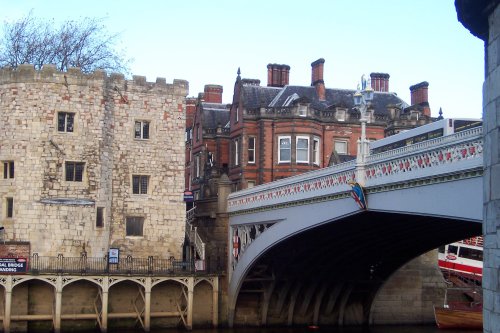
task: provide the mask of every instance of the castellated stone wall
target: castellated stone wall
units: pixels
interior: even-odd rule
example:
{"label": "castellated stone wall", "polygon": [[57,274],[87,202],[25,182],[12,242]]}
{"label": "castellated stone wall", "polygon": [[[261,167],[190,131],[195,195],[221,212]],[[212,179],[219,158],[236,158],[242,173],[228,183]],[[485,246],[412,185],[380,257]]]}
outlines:
{"label": "castellated stone wall", "polygon": [[[36,72],[31,65],[23,65],[16,69],[0,69],[0,174],[1,224],[4,228],[4,241],[30,242],[31,252],[44,256],[78,256],[85,250],[88,257],[100,257],[106,255],[109,248],[119,248],[121,256],[131,255],[137,257],[155,256],[159,258],[180,257],[185,225],[185,206],[183,202],[184,178],[184,161],[185,97],[188,91],[188,81],[176,80],[171,84],[160,78],[154,83],[146,82],[145,77],[134,76],[132,80],[125,80],[122,75],[107,76],[103,71],[85,75],[75,68],[59,73],[51,64]],[[141,180],[136,186],[134,195],[133,177]],[[102,216],[102,226],[97,224],[98,216]],[[127,217],[131,227],[127,231]]]}

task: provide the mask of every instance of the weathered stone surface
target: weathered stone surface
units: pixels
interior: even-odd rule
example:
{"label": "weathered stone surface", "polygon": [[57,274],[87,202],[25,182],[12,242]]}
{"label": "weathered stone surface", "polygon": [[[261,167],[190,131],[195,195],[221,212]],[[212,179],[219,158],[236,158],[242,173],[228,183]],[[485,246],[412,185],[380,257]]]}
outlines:
{"label": "weathered stone surface", "polygon": [[[169,84],[161,80],[156,84],[147,82],[141,76],[127,82],[121,74],[107,77],[105,73],[83,74],[77,69],[71,69],[67,73],[59,72],[48,66],[37,72],[28,64],[16,69],[0,69],[0,161],[14,161],[16,177],[3,179],[4,162],[0,166],[0,194],[3,209],[0,222],[5,228],[5,239],[11,241],[27,241],[31,243],[31,251],[44,256],[54,256],[61,253],[67,256],[77,256],[85,250],[88,256],[104,256],[110,247],[119,248],[124,256],[144,257],[151,256],[163,258],[180,257],[185,225],[185,207],[182,196],[184,188],[184,146],[185,98],[189,84],[181,79]],[[65,181],[65,162],[85,162],[82,182]],[[126,236],[126,216],[138,216],[144,218],[143,236]],[[132,175],[146,175],[149,181],[147,194],[132,194]],[[62,112],[74,114],[74,128],[72,132],[58,131],[58,114]],[[149,122],[149,139],[142,140],[134,138],[134,127],[137,120]],[[96,227],[96,207],[104,208],[104,227]],[[13,198],[14,210],[12,218],[6,216],[6,197]]]}

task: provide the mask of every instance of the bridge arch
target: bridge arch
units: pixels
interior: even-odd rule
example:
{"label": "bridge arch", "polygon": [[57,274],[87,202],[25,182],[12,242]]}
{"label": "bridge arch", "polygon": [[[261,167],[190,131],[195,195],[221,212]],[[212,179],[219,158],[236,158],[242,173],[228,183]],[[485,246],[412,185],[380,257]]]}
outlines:
{"label": "bridge arch", "polygon": [[[245,304],[259,304],[261,323],[272,322],[277,317],[288,324],[318,322],[337,325],[367,323],[379,320],[369,314],[381,288],[386,288],[390,276],[406,264],[440,245],[481,234],[483,189],[482,184],[482,139],[480,127],[456,134],[371,156],[358,156],[356,163],[350,162],[289,178],[231,194],[228,199],[228,210],[230,214],[229,241],[234,237],[234,258],[230,256],[229,321],[230,326],[238,316],[239,307]],[[350,196],[350,185],[355,180],[364,187],[368,210],[361,210]],[[312,286],[313,282],[320,286],[330,284],[332,288]],[[439,273],[436,254],[434,269]]]}
{"label": "bridge arch", "polygon": [[237,315],[238,296],[262,290],[258,300],[266,313],[260,313],[261,323],[273,323],[272,317],[277,315],[276,310],[287,311],[286,324],[305,324],[309,323],[335,325],[367,324],[374,320],[370,315],[372,305],[378,293],[393,273],[409,261],[443,244],[476,235],[481,234],[481,223],[471,219],[461,219],[430,215],[372,211],[356,211],[328,220],[305,226],[300,216],[277,222],[251,243],[242,254],[231,278],[230,287],[230,323]]}

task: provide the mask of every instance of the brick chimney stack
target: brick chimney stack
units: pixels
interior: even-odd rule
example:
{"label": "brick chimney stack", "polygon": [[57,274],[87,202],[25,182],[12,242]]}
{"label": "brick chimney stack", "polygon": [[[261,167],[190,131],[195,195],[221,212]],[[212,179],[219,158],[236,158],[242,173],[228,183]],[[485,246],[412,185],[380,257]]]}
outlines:
{"label": "brick chimney stack", "polygon": [[321,58],[311,63],[312,71],[312,73],[311,86],[315,86],[319,101],[324,101],[326,96],[325,87],[323,77],[323,72],[325,59]]}
{"label": "brick chimney stack", "polygon": [[419,83],[410,87],[411,97],[411,105],[426,103],[428,104],[428,89],[429,83],[425,81],[420,83]]}
{"label": "brick chimney stack", "polygon": [[411,105],[417,105],[422,106],[424,111],[423,112],[424,115],[430,116],[430,109],[428,101],[428,89],[429,83],[425,81],[422,82],[417,84],[410,87],[411,97]]}
{"label": "brick chimney stack", "polygon": [[267,64],[268,74],[268,80],[267,87],[283,87],[289,84],[289,76],[290,66],[282,64]]}
{"label": "brick chimney stack", "polygon": [[194,97],[187,97],[186,100],[186,128],[190,128],[193,126],[195,111],[196,113],[196,103],[197,99]]}
{"label": "brick chimney stack", "polygon": [[370,74],[371,82],[371,86],[374,91],[381,92],[388,92],[389,90],[389,79],[390,75],[386,73],[372,73]]}
{"label": "brick chimney stack", "polygon": [[205,85],[204,92],[204,101],[210,103],[222,103],[222,99],[223,87],[220,85],[208,84],[210,85]]}

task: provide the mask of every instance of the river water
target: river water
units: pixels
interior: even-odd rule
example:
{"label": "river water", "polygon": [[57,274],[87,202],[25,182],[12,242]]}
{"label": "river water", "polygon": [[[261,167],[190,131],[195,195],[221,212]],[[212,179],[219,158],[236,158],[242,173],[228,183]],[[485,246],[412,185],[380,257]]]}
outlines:
{"label": "river water", "polygon": [[[222,329],[195,329],[190,332],[195,333],[326,333],[324,332],[333,333],[482,333],[482,330],[441,330],[432,324],[428,326],[381,326],[366,328],[356,327],[352,328],[320,327],[317,329],[310,329],[306,327],[300,328],[244,328]],[[183,329],[153,329],[150,333],[184,333],[189,332]],[[142,328],[137,330],[107,330],[111,333],[136,333],[143,332]]]}

